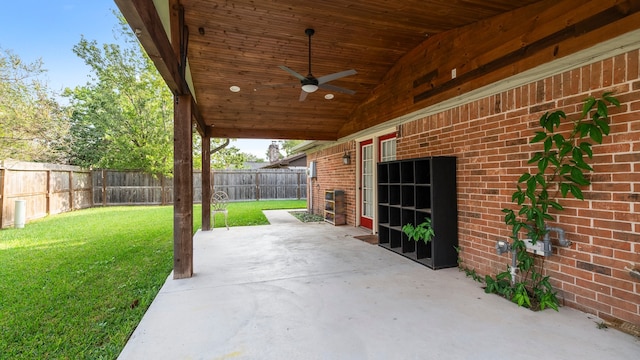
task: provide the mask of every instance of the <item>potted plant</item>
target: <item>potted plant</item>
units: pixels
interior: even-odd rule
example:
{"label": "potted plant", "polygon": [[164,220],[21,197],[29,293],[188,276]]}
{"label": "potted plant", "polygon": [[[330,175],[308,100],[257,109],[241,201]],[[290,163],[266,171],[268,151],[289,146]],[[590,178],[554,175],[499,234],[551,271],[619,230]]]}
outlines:
{"label": "potted plant", "polygon": [[409,240],[413,240],[417,242],[422,241],[426,244],[431,241],[435,234],[433,229],[431,225],[431,218],[426,218],[424,222],[414,227],[414,225],[410,223],[403,226],[402,231],[408,236]]}

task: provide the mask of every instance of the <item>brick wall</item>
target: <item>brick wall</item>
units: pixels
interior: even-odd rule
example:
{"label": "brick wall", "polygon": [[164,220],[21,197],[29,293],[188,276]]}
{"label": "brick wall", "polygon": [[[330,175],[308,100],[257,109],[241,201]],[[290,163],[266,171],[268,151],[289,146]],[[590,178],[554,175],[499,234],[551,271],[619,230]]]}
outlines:
{"label": "brick wall", "polygon": [[[355,155],[355,142],[351,141],[316,152],[308,154],[307,158],[307,162],[316,161],[318,170],[317,178],[308,183],[309,188],[313,187],[313,213],[322,215],[324,208],[324,191],[337,189],[345,191],[345,196],[346,216],[347,224],[355,225],[355,180],[356,176]],[[348,165],[343,164],[343,157],[345,152],[349,152],[351,157],[351,163]],[[310,193],[307,193],[308,199],[312,198]]]}
{"label": "brick wall", "polygon": [[[563,228],[572,244],[569,248],[554,247],[554,255],[546,259],[546,270],[565,305],[596,314],[602,318],[614,318],[640,325],[640,281],[631,277],[627,269],[640,268],[640,53],[636,50],[481,99],[434,115],[403,124],[397,144],[397,159],[444,155],[458,157],[457,175],[459,220],[459,237],[463,264],[483,275],[503,271],[510,262],[509,255],[496,255],[494,247],[497,239],[507,239],[510,233],[503,220],[501,209],[512,205],[510,200],[519,176],[529,169],[527,161],[538,147],[529,145],[528,141],[539,128],[538,119],[546,110],[561,109],[573,118],[581,111],[583,100],[590,95],[599,96],[606,91],[613,91],[623,106],[610,109],[611,136],[605,137],[602,145],[594,145],[592,185],[583,189],[585,200],[566,199],[561,201],[566,210],[555,214],[557,225]],[[354,212],[355,167],[340,164],[344,148],[354,149],[353,142],[311,154],[309,160],[318,160],[319,175],[316,186],[320,189],[335,187],[347,189],[348,224],[355,224]],[[321,201],[316,191],[314,202]]]}

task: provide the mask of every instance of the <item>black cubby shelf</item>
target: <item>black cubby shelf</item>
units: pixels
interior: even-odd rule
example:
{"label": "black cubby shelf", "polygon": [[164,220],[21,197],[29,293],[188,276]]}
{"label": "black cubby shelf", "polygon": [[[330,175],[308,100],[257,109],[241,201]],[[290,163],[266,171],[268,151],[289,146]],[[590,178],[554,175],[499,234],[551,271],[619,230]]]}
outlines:
{"label": "black cubby shelf", "polygon": [[[380,246],[404,256],[434,269],[453,267],[457,266],[458,227],[457,222],[456,157],[428,157],[424,158],[378,163],[378,211],[379,215],[378,234]],[[410,223],[417,226],[426,219],[430,217],[435,236],[430,243],[410,241],[402,231],[402,226]]]}

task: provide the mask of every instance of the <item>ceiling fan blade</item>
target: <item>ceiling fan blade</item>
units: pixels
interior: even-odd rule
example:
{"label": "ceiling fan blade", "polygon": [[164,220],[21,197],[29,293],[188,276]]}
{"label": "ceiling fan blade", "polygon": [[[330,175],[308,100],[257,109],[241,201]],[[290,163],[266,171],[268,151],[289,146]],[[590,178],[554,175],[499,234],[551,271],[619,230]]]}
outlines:
{"label": "ceiling fan blade", "polygon": [[356,92],[352,90],[336,86],[328,84],[320,84],[319,87],[320,88],[327,90],[329,90],[347,94],[352,95],[354,95]]}
{"label": "ceiling fan blade", "polygon": [[305,100],[308,94],[308,93],[303,90],[301,90],[301,95],[300,93],[299,101],[301,101],[301,102]]}
{"label": "ceiling fan blade", "polygon": [[304,80],[305,78],[305,77],[289,68],[283,65],[282,65],[278,67],[282,68],[281,69],[288,72],[292,75],[300,80]]}
{"label": "ceiling fan blade", "polygon": [[349,70],[347,70],[336,73],[323,76],[317,78],[319,84],[323,84],[340,78],[356,74],[358,73],[353,69]]}

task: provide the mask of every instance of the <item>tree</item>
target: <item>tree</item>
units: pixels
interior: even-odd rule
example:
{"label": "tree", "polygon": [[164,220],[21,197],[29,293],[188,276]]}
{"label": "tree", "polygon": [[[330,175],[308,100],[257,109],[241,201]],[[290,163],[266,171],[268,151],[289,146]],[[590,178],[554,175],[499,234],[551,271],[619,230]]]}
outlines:
{"label": "tree", "polygon": [[173,100],[172,95],[163,80],[129,28],[123,21],[119,30],[125,41],[121,44],[106,44],[99,46],[96,41],[89,41],[82,37],[79,43],[74,46],[73,51],[91,67],[94,81],[65,92],[72,105],[71,132],[73,139],[71,162],[76,165],[124,170],[135,169],[157,174],[171,174],[173,167]]}
{"label": "tree", "polygon": [[23,63],[19,56],[8,50],[0,49],[0,158],[11,158],[24,161],[67,163],[69,148],[69,124],[66,110],[57,103],[46,83],[38,78],[45,71],[41,60],[31,63]]}
{"label": "tree", "polygon": [[[228,146],[223,149],[215,153],[211,154],[211,169],[240,169],[244,168],[244,162],[251,161],[251,158],[256,156],[242,152],[235,146]],[[202,153],[202,144],[201,137],[197,133],[193,135],[193,165],[194,169],[202,169],[201,155]],[[212,150],[223,144],[226,139],[216,138],[212,138],[210,146]],[[235,141],[233,138],[231,142]]]}
{"label": "tree", "polygon": [[[124,39],[124,44],[106,44],[99,46],[96,41],[89,41],[82,38],[73,51],[90,66],[94,74],[93,82],[65,92],[72,104],[71,129],[73,144],[71,162],[76,165],[124,170],[135,169],[155,174],[171,175],[173,170],[173,98],[168,88],[126,23],[121,17],[121,25],[117,33]],[[234,147],[228,147],[212,155],[212,169],[232,168],[242,168],[246,155]],[[195,132],[193,138],[193,150],[194,168],[201,169],[201,137]],[[212,138],[211,147],[215,148],[225,140]]]}
{"label": "tree", "polygon": [[285,152],[286,156],[296,155],[295,154],[293,150],[294,147],[304,142],[304,140],[282,140],[280,141],[282,150]]}

